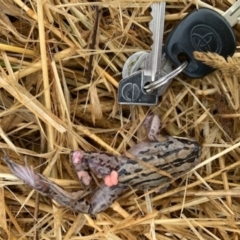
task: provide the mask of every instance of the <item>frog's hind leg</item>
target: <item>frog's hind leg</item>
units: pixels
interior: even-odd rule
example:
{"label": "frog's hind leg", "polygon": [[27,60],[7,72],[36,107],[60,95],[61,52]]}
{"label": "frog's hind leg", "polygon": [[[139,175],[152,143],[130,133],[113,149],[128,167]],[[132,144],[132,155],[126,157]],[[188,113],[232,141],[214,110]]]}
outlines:
{"label": "frog's hind leg", "polygon": [[20,179],[26,184],[32,188],[38,191],[44,195],[46,195],[46,194],[49,190],[48,184],[42,179],[44,177],[39,174],[34,173],[33,169],[27,166],[25,166],[18,164],[11,160],[5,151],[3,149],[4,155],[2,158],[2,159],[5,163],[10,169],[12,173]]}
{"label": "frog's hind leg", "polygon": [[34,172],[32,168],[18,164],[11,160],[4,150],[4,155],[2,159],[10,169],[14,175],[20,179],[26,184],[32,188],[36,190],[41,194],[55,200],[57,202],[62,206],[70,208],[74,211],[85,213],[89,213],[90,205],[84,198],[89,193],[85,191],[80,190],[80,191],[70,193],[66,191],[59,186],[42,175]]}
{"label": "frog's hind leg", "polygon": [[91,207],[89,211],[90,213],[95,214],[103,211],[110,207],[114,200],[115,200],[120,197],[120,196],[128,187],[123,184],[120,183],[114,186],[109,187],[102,183],[102,184],[93,194],[90,200],[91,204]]}

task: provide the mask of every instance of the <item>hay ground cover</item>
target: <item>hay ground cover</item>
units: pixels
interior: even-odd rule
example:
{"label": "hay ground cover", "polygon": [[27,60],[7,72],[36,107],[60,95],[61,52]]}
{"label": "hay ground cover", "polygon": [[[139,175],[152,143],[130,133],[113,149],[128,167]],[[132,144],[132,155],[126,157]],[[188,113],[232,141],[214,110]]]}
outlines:
{"label": "hay ground cover", "polygon": [[[195,138],[202,147],[200,164],[188,174],[172,184],[166,192],[160,195],[150,191],[140,193],[131,188],[107,210],[95,216],[74,212],[39,194],[26,186],[12,174],[2,161],[0,167],[1,186],[0,191],[0,239],[117,239],[164,239],[211,239],[238,240],[240,235],[239,221],[240,205],[239,191],[240,157],[239,105],[240,55],[239,51],[240,27],[237,23],[233,28],[237,41],[236,53],[227,60],[216,54],[196,52],[194,56],[209,65],[215,67],[216,71],[201,79],[190,79],[181,74],[175,79],[155,107],[118,105],[117,100],[117,92],[123,66],[129,56],[138,51],[149,51],[152,41],[148,24],[151,19],[150,10],[151,1],[121,1],[39,0],[0,0],[0,147],[5,149],[13,160],[23,165],[25,161],[38,172],[49,178],[67,191],[76,191],[82,188],[71,167],[68,154],[74,149],[81,149],[87,151],[105,151],[118,155],[124,152],[145,136],[141,123],[147,115],[156,114],[161,117],[163,134]],[[213,8],[221,14],[232,5],[234,1],[194,1],[168,0],[166,6],[164,33],[164,41],[177,23],[192,10],[201,7]]]}

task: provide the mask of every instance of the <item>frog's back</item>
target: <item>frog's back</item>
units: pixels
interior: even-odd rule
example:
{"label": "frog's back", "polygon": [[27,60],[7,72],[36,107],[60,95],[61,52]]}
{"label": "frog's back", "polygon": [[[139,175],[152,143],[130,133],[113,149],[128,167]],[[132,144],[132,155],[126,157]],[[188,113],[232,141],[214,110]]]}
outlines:
{"label": "frog's back", "polygon": [[[147,187],[149,188],[158,186],[163,183],[167,182],[171,179],[170,174],[173,178],[181,175],[190,170],[197,164],[199,156],[199,145],[195,140],[183,138],[178,138],[167,136],[161,141],[154,141],[142,142],[137,144],[127,152],[132,155],[134,159],[130,159],[126,157],[122,157],[121,162],[121,166],[118,172],[119,174],[119,182],[129,185],[133,187],[142,188]],[[161,174],[161,171],[163,171],[168,174]]]}

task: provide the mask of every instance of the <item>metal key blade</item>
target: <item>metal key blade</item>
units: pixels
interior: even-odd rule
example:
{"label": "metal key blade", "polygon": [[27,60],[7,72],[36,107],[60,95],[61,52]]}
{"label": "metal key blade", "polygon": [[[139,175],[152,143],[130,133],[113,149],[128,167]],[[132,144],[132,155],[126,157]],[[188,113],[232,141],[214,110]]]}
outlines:
{"label": "metal key blade", "polygon": [[240,0],[236,1],[222,16],[227,20],[231,27],[232,27],[237,23],[238,19],[238,18],[240,15]]}
{"label": "metal key blade", "polygon": [[145,76],[149,76],[151,77],[151,81],[154,81],[156,76],[157,72],[160,72],[161,68],[161,63],[162,47],[163,39],[164,25],[165,11],[165,7],[166,3],[164,2],[160,2],[156,3],[153,3],[151,6],[152,12],[151,10],[152,20],[149,24],[149,29],[151,30],[153,43],[152,48],[150,52],[146,61],[146,65],[144,70],[144,74]]}

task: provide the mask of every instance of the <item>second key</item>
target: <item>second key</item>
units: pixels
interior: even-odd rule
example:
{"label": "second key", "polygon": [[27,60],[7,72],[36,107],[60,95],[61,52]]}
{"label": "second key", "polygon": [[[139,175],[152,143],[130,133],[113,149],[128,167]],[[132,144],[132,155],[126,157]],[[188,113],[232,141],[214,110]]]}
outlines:
{"label": "second key", "polygon": [[[194,78],[200,78],[214,71],[214,69],[195,59],[193,55],[193,51],[208,52],[213,52],[225,57],[231,56],[234,54],[236,46],[236,41],[234,33],[231,27],[237,21],[232,21],[240,15],[239,11],[232,11],[232,15],[228,10],[223,16],[210,9],[204,8],[199,8],[201,9],[195,10],[186,16],[173,30],[168,37],[165,46],[165,51],[167,55],[176,67],[180,66],[184,60],[185,61],[189,62],[183,72],[183,73],[189,77]],[[237,5],[240,6],[240,0],[230,8],[230,10],[234,10]]]}

